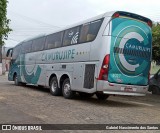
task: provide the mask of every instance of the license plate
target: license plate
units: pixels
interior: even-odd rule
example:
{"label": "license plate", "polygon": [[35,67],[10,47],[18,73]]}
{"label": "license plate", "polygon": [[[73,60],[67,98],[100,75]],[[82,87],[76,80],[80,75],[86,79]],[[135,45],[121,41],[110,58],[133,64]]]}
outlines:
{"label": "license plate", "polygon": [[128,87],[121,87],[121,90],[127,92],[135,92],[137,89],[138,88]]}

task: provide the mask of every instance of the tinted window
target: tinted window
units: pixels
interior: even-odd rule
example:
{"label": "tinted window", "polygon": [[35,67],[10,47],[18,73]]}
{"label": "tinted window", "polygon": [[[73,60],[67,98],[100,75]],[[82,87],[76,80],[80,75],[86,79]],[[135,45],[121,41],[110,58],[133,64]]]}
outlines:
{"label": "tinted window", "polygon": [[40,51],[44,49],[45,39],[47,37],[43,37],[33,40],[32,48],[32,52]]}
{"label": "tinted window", "polygon": [[16,46],[13,50],[13,52],[12,59],[15,60],[17,58],[20,53],[21,49],[21,45]]}
{"label": "tinted window", "polygon": [[79,33],[79,29],[81,28],[77,27],[74,27],[76,28],[72,28],[65,31],[63,42],[63,46],[66,46],[72,44],[77,44],[78,43]]}
{"label": "tinted window", "polygon": [[22,53],[27,53],[31,52],[32,45],[32,41],[27,41],[29,42],[24,42],[22,45]]}
{"label": "tinted window", "polygon": [[55,33],[47,36],[45,49],[50,49],[60,47],[62,43],[63,32],[58,32],[60,33]]}
{"label": "tinted window", "polygon": [[93,21],[82,25],[80,33],[80,38],[79,42],[82,43],[90,41],[93,41],[97,35],[99,30],[102,23],[102,19],[94,21]]}

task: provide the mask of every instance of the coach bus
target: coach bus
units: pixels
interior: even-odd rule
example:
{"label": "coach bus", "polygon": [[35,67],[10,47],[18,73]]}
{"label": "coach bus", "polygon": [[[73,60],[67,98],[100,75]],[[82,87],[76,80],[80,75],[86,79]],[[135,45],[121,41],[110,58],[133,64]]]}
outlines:
{"label": "coach bus", "polygon": [[90,97],[96,94],[97,98],[103,100],[107,99],[111,95],[121,95],[140,96],[144,96],[148,89],[148,83],[152,51],[152,35],[151,33],[152,21],[145,17],[132,13],[120,11],[113,12],[108,12],[98,16],[76,24],[47,35],[41,35],[37,37],[23,41],[14,47],[13,50],[11,65],[8,77],[9,81],[14,81],[15,85],[26,84],[38,85],[50,88],[51,94],[55,96],[62,95],[68,99],[73,98],[74,94],[78,93],[82,96]]}

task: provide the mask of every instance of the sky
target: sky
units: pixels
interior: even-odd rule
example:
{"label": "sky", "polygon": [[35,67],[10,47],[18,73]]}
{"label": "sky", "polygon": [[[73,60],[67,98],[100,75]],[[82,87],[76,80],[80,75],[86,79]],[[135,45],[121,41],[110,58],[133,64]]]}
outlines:
{"label": "sky", "polygon": [[5,43],[6,48],[7,47],[13,47],[23,40],[36,36],[40,34],[45,34],[53,32],[58,29],[78,22],[98,15],[106,12],[119,10],[122,11],[126,11],[138,14],[149,18],[153,21],[157,22],[160,21],[160,0],[124,0],[7,0],[9,1],[7,11],[7,17],[11,20],[10,25],[13,31],[9,34],[8,39]]}

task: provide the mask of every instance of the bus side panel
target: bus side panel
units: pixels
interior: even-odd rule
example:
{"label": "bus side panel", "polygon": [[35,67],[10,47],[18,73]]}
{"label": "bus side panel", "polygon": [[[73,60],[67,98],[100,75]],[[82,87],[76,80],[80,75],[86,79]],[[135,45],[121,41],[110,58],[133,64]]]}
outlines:
{"label": "bus side panel", "polygon": [[38,80],[36,84],[39,85],[45,86],[46,84],[46,67],[45,63],[46,63],[42,58],[42,56],[44,52],[45,51],[41,51],[36,53],[35,54],[36,59],[35,62],[37,70],[39,69],[40,72]]}
{"label": "bus side panel", "polygon": [[97,68],[97,62],[80,62],[78,63],[74,63],[74,70],[72,80],[72,89],[76,91],[84,92],[88,93],[92,93],[96,92],[96,84]]}
{"label": "bus side panel", "polygon": [[37,58],[37,57],[35,53],[28,53],[26,54],[22,54],[21,57],[21,81],[26,83],[33,84],[37,84],[38,81],[41,73],[41,68],[38,64],[37,66],[35,61]]}
{"label": "bus side panel", "polygon": [[[108,51],[110,50],[107,50],[111,48],[107,45],[110,45],[106,39],[107,38],[103,38],[107,36],[108,36],[110,29],[109,31],[110,27],[109,22],[111,18],[112,17],[105,17],[105,18],[101,26],[96,38],[93,42],[91,42],[90,58],[90,61],[95,61],[95,60],[99,61],[103,60],[104,55],[107,55],[105,54],[110,52]],[[107,43],[109,44],[106,44]]]}

